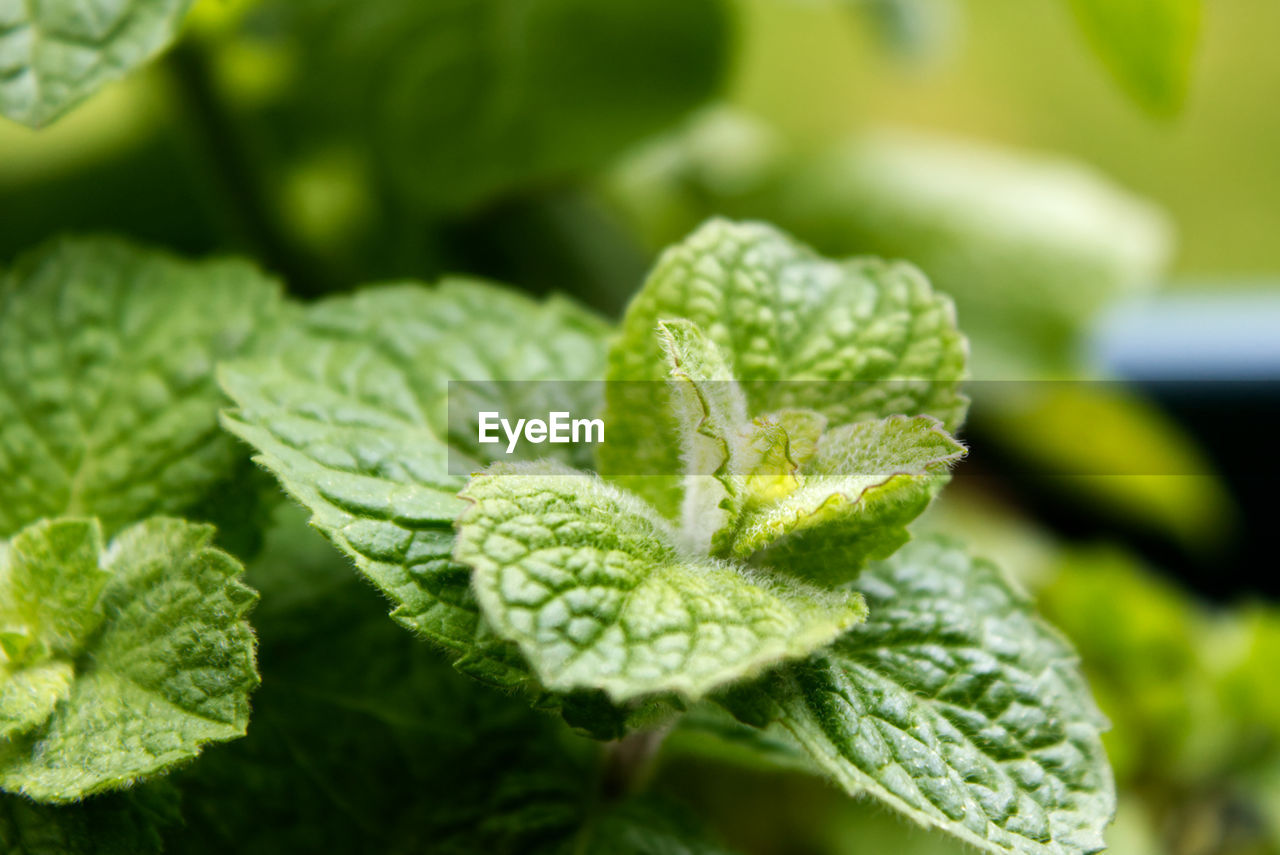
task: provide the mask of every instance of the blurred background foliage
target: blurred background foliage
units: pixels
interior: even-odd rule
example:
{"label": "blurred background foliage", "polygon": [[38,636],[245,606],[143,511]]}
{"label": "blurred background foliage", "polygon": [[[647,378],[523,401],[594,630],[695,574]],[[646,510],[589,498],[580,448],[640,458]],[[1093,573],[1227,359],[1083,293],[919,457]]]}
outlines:
{"label": "blurred background foliage", "polygon": [[[1105,383],[1088,344],[1098,317],[1123,298],[1164,291],[1274,293],[1280,278],[1280,51],[1280,5],[1265,1],[1115,0],[370,0],[197,0],[178,43],[159,61],[113,84],[41,131],[0,120],[0,264],[60,231],[112,231],[193,254],[239,251],[257,258],[305,298],[391,277],[434,278],[446,271],[484,274],[535,292],[565,291],[608,315],[619,311],[660,248],[712,214],[768,218],[829,254],[868,252],[910,258],[956,299],[979,379],[1052,380],[1003,398],[1000,384],[974,384],[973,454],[927,525],[960,533],[1020,578],[1079,649],[1100,703],[1115,725],[1107,743],[1123,795],[1110,847],[1122,855],[1276,855],[1280,850],[1280,612],[1264,597],[1280,592],[1267,532],[1273,464],[1258,457],[1275,400],[1223,398],[1180,410],[1134,384]],[[712,722],[683,734],[655,782],[693,802],[732,843],[749,853],[945,853],[957,849],[787,769],[786,744],[744,770],[728,724]],[[263,592],[264,665],[296,655],[295,623],[313,620],[280,545],[308,535],[288,519],[273,531],[251,574]],[[289,814],[291,779],[254,780],[264,804]],[[245,821],[209,810],[192,820],[214,842]],[[193,767],[191,786],[224,787],[216,762]],[[232,748],[249,756],[281,749],[266,736]],[[304,714],[269,726],[309,738]],[[369,826],[382,823],[373,783]],[[330,566],[335,591],[351,578]]]}

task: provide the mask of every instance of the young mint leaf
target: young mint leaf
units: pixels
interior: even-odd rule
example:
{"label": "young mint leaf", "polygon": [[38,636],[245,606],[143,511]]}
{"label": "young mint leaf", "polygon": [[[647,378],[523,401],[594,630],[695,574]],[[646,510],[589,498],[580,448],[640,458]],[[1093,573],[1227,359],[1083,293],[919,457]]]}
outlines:
{"label": "young mint leaf", "polygon": [[278,285],[250,265],[235,260],[189,262],[112,239],[58,239],[20,258],[0,281],[0,538],[42,518],[63,515],[99,516],[108,534],[147,515],[186,511],[234,466],[238,454],[234,441],[217,429],[217,410],[223,399],[212,378],[214,362],[246,353],[261,343],[263,331],[282,311]]}
{"label": "young mint leaf", "polygon": [[476,594],[488,622],[498,634],[517,642],[544,684],[553,690],[602,689],[616,701],[664,691],[695,697],[782,660],[803,656],[829,643],[865,615],[861,598],[748,576],[737,567],[682,552],[669,525],[643,502],[593,477],[555,464],[498,464],[473,479],[461,496],[473,503],[459,518],[455,558],[473,569]]}
{"label": "young mint leaf", "polygon": [[746,687],[736,687],[724,701],[743,719],[759,726],[778,721],[811,753],[815,762],[852,794],[867,794],[924,825],[938,828],[984,851],[1022,855],[1083,855],[1103,848],[1102,831],[1115,810],[1114,785],[1098,733],[1104,722],[1092,702],[1069,644],[1034,614],[1029,603],[992,565],[969,558],[960,548],[939,539],[913,542],[888,561],[868,568],[857,582],[868,602],[869,618],[826,651]]}
{"label": "young mint leaf", "polygon": [[[244,734],[248,716],[248,693],[257,683],[253,634],[243,617],[257,596],[236,579],[242,569],[232,557],[210,546],[213,528],[174,519],[154,518],[126,529],[104,550],[97,520],[45,520],[18,533],[2,554],[0,601],[11,638],[15,629],[30,642],[18,651],[6,650],[7,667],[75,675],[69,687],[54,677],[19,725],[9,727],[9,739],[0,744],[0,788],[46,802],[73,801],[104,790],[122,787],[197,755],[205,742],[229,740]],[[15,689],[6,681],[5,698]]]}
{"label": "young mint leaf", "polygon": [[[869,259],[829,262],[766,224],[712,220],[663,255],[624,317],[621,333],[610,348],[607,378],[616,381],[663,381],[666,373],[653,330],[660,321],[682,317],[700,326],[723,354],[746,394],[750,416],[790,408],[811,409],[838,425],[899,414],[932,414],[953,428],[962,420],[967,402],[956,388],[965,368],[966,343],[957,330],[950,300],[933,292],[925,278],[910,266]],[[667,408],[653,405],[652,394],[630,383],[616,383],[607,388],[606,420],[613,433],[601,452],[602,472],[678,472],[679,446]],[[666,513],[675,513],[676,499],[670,479],[644,478],[626,482]]]}
{"label": "young mint leaf", "polygon": [[[381,287],[317,303],[283,337],[281,348],[269,357],[230,364],[220,374],[225,389],[239,407],[225,416],[226,427],[256,448],[258,458],[312,514],[312,521],[395,605],[394,618],[461,657],[458,665],[481,680],[509,686],[529,683],[528,672],[509,643],[489,633],[481,622],[470,586],[470,569],[452,561],[453,521],[465,506],[456,495],[467,479],[449,474],[448,457],[452,448],[470,459],[485,445],[459,449],[448,429],[448,380],[597,380],[603,371],[605,323],[564,300],[537,302],[479,281],[451,280],[433,288],[406,284]],[[593,384],[552,384],[564,400],[547,401],[547,409],[588,413],[599,407],[597,401],[568,397],[592,392]],[[499,385],[478,387],[502,396],[510,387]],[[494,399],[492,409],[502,411],[506,402]]]}
{"label": "young mint leaf", "polygon": [[756,506],[741,517],[730,548],[733,555],[742,559],[755,555],[758,563],[828,586],[851,580],[868,560],[886,558],[909,539],[905,526],[921,513],[949,476],[948,467],[964,455],[964,448],[931,417],[898,417],[846,425],[822,435],[812,458],[803,468],[799,487],[770,504]]}
{"label": "young mint leaf", "polygon": [[0,114],[34,128],[47,124],[107,84],[146,62],[172,42],[193,0],[127,0],[119,2],[94,1],[85,3],[19,2],[0,5]]}
{"label": "young mint leaf", "polygon": [[4,654],[9,663],[44,661],[51,657],[75,659],[87,637],[102,619],[95,608],[100,594],[111,574],[99,564],[102,543],[98,523],[88,520],[63,520],[29,528],[15,536],[7,551],[7,571],[0,578],[0,625],[5,628]]}
{"label": "young mint leaf", "polygon": [[74,670],[71,664],[65,661],[42,662],[28,667],[0,669],[0,739],[8,739],[38,725],[51,715],[56,704],[68,695],[74,678]]}
{"label": "young mint leaf", "polygon": [[1181,108],[1188,91],[1192,62],[1200,35],[1203,0],[1069,0],[1070,7],[1094,50],[1126,92],[1144,108],[1155,114],[1166,116],[1174,114]]}
{"label": "young mint leaf", "polygon": [[708,553],[719,546],[717,539],[730,529],[741,508],[741,479],[761,455],[752,449],[752,426],[748,418],[746,399],[721,353],[694,323],[680,319],[659,322],[659,332],[671,376],[671,401],[678,426],[684,475],[683,532],[699,535],[687,545],[696,552]]}

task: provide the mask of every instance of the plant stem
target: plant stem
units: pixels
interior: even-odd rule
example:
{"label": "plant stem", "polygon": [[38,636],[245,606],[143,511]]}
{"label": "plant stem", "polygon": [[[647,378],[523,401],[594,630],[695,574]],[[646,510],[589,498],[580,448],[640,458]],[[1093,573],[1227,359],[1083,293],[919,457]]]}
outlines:
{"label": "plant stem", "polygon": [[669,727],[636,731],[612,743],[608,747],[601,783],[601,795],[606,801],[618,800],[637,791],[646,781],[656,754],[669,729]]}

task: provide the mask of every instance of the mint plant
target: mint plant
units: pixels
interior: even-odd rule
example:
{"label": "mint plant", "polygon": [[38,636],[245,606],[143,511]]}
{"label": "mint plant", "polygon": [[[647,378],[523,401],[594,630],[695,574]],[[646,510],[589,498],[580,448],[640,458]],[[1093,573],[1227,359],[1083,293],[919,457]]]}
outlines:
{"label": "mint plant", "polygon": [[[20,259],[3,282],[0,479],[0,668],[0,839],[13,851],[194,851],[253,839],[249,851],[303,849],[384,829],[387,850],[430,839],[438,851],[722,852],[713,831],[644,782],[669,733],[674,747],[729,737],[757,762],[806,770],[986,851],[1065,855],[1097,851],[1115,802],[1096,711],[1069,649],[996,569],[950,541],[912,538],[908,527],[940,491],[966,451],[951,433],[963,420],[966,346],[948,300],[907,264],[825,260],[768,225],[712,220],[663,255],[617,329],[564,298],[535,301],[476,279],[383,285],[301,306],[285,303],[273,282],[240,261],[191,263],[110,239],[58,240]],[[501,461],[502,446],[469,442],[449,417],[449,380],[467,379],[471,405],[498,412],[534,401],[540,410],[600,414],[612,436],[598,460],[582,449],[517,463]],[[309,826],[263,835],[257,806],[296,802],[300,776],[351,777],[350,755],[374,776],[350,796],[368,819],[346,826],[321,807]],[[334,547],[308,545],[305,529],[263,525],[275,502],[244,472],[234,436],[246,441]],[[259,597],[243,580],[245,567],[214,539],[246,555],[250,580],[264,588],[261,652],[247,616]],[[392,603],[395,626],[352,580],[347,560]],[[466,785],[442,786],[440,761],[470,766]],[[250,512],[229,513],[228,492]]]}
{"label": "mint plant", "polygon": [[[393,618],[444,648],[460,672],[524,693],[538,707],[554,707],[580,732],[622,739],[620,746],[653,746],[692,706],[710,701],[755,728],[780,727],[810,758],[806,764],[856,795],[870,795],[917,821],[993,852],[1070,853],[1098,851],[1115,793],[1098,732],[1104,727],[1067,647],[998,571],[951,543],[925,539],[902,550],[908,522],[924,509],[964,450],[946,431],[963,418],[964,346],[948,302],[906,265],[825,261],[768,226],[712,221],[663,256],[608,345],[606,325],[563,302],[534,303],[477,283],[380,287],[311,306],[274,353],[226,364],[220,378],[236,405],[224,422],[310,511],[315,525],[394,603]],[[628,383],[606,385],[605,421],[621,438],[594,474],[554,461],[491,465],[471,478],[448,474],[447,380],[666,378],[667,410],[629,409]],[[669,476],[628,475],[624,460],[671,461]],[[755,386],[757,379],[817,381]]]}

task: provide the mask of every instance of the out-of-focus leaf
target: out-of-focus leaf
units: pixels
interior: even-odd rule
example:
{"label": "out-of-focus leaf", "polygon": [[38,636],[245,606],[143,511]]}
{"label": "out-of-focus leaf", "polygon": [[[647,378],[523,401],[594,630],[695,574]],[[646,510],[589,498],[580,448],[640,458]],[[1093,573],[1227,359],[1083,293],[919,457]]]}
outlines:
{"label": "out-of-focus leaf", "polygon": [[1068,0],[1073,12],[1094,50],[1126,92],[1144,108],[1155,114],[1168,115],[1176,113],[1183,104],[1188,90],[1194,56],[1200,34],[1203,0]]}
{"label": "out-of-focus leaf", "polygon": [[162,50],[172,41],[193,0],[86,0],[82,2],[32,2],[28,0],[8,0],[0,5],[0,113],[35,128],[48,123],[109,82],[118,79]]}
{"label": "out-of-focus leaf", "polygon": [[223,398],[213,378],[214,362],[259,350],[283,311],[279,285],[247,262],[232,260],[191,262],[103,237],[56,240],[20,258],[0,280],[0,537],[43,517],[81,514],[99,516],[108,534],[147,515],[186,512],[234,469],[239,455],[235,442],[218,428],[217,413]]}
{"label": "out-of-focus leaf", "polygon": [[1234,511],[1232,500],[1209,463],[1177,424],[1156,408],[1116,383],[1069,382],[1036,384],[975,384],[975,422],[1009,451],[1064,490],[1086,496],[1134,522],[1159,531],[1192,548],[1210,544],[1225,533]]}
{"label": "out-of-focus leaf", "polygon": [[673,122],[711,95],[719,83],[726,54],[726,11],[719,0],[533,0],[432,0],[369,0],[357,5],[335,0],[284,0],[276,9],[292,21],[300,40],[299,79],[305,81],[300,122],[322,134],[353,138],[365,147],[388,189],[424,211],[449,213],[471,208],[512,190],[593,171],[619,150]]}
{"label": "out-of-focus leaf", "polygon": [[780,187],[775,216],[778,224],[830,254],[871,253],[890,258],[906,258],[921,268],[938,289],[954,298],[960,323],[973,346],[972,374],[979,379],[1035,377],[1072,370],[1080,328],[1105,302],[1125,292],[1152,286],[1169,253],[1169,227],[1159,211],[1123,192],[1089,169],[1066,162],[1025,156],[976,145],[909,134],[884,132],[842,143],[795,169]]}
{"label": "out-of-focus leaf", "polygon": [[760,197],[787,167],[792,153],[781,133],[763,120],[741,110],[720,104],[696,112],[688,120],[624,153],[600,182],[606,200],[649,249],[655,250],[679,241],[712,216],[768,216]]}

